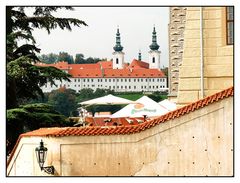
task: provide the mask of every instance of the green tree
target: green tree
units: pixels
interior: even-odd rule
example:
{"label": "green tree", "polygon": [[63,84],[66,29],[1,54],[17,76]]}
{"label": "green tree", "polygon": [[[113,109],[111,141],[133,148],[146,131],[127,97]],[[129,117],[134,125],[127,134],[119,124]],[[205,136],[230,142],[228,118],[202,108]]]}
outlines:
{"label": "green tree", "polygon": [[32,98],[36,98],[39,94],[43,97],[43,93],[40,87],[44,86],[48,81],[52,83],[50,84],[55,84],[54,81],[56,79],[60,80],[64,79],[68,80],[69,75],[59,70],[54,67],[44,67],[36,66],[31,64],[31,59],[26,56],[22,56],[22,57],[8,63],[7,66],[8,80],[11,81],[16,80],[15,85],[15,86],[17,90],[16,97],[18,97],[18,105],[23,100]]}
{"label": "green tree", "polygon": [[18,108],[12,109],[7,110],[7,126],[6,124],[7,130],[7,139],[9,144],[7,147],[7,151],[9,154],[14,145],[19,135],[26,132],[41,128],[42,127],[56,127],[73,126],[73,124],[69,122],[65,116],[61,114],[54,110],[52,106],[48,104],[44,104],[38,103],[40,104],[31,104],[23,105]]}
{"label": "green tree", "polygon": [[[164,67],[161,69],[163,73],[164,73],[167,78],[168,78],[168,70],[170,68],[166,67],[162,66]],[[167,88],[168,86],[168,79],[167,80]]]}
{"label": "green tree", "polygon": [[106,59],[96,58],[90,57],[86,59],[86,63],[96,63],[103,60],[108,60]]}
{"label": "green tree", "polygon": [[94,63],[94,59],[91,57],[90,57],[86,59],[86,63]]}
{"label": "green tree", "polygon": [[67,89],[63,87],[57,90],[53,90],[48,96],[48,103],[53,106],[54,109],[64,115],[68,117],[73,115],[77,109],[77,105],[76,96],[75,90],[69,89]]}
{"label": "green tree", "polygon": [[72,56],[66,52],[59,52],[58,59],[58,61],[67,61],[69,65],[70,64],[73,64],[74,60],[73,61],[73,56]]}
{"label": "green tree", "polygon": [[41,62],[49,64],[49,60],[47,55],[45,54],[43,54],[39,56],[38,57]]}
{"label": "green tree", "polygon": [[39,60],[47,64],[52,64],[58,61],[58,54],[50,53],[48,54],[43,54],[39,56]]}
{"label": "green tree", "polygon": [[148,97],[157,102],[159,102],[167,98],[167,94],[162,93],[162,92],[157,91],[155,92],[151,93],[153,94],[148,95]]}
{"label": "green tree", "polygon": [[86,63],[85,58],[84,60],[84,55],[80,53],[78,54],[76,54],[75,59],[75,64],[82,64]]}
{"label": "green tree", "polygon": [[[7,38],[7,52],[6,56],[7,68],[7,108],[14,108],[18,106],[18,99],[25,98],[33,98],[40,94],[43,95],[42,90],[39,88],[49,81],[54,84],[54,80],[58,79],[61,80],[68,80],[69,75],[65,73],[58,69],[51,67],[43,67],[35,66],[34,63],[40,59],[35,55],[41,51],[36,45],[36,43],[32,33],[34,29],[46,29],[49,34],[52,30],[57,28],[71,30],[73,25],[79,27],[82,25],[88,25],[83,21],[72,18],[58,18],[53,16],[51,13],[63,8],[67,10],[73,10],[73,7],[33,7],[33,15],[29,16],[25,13],[26,7],[19,7],[7,6],[6,11],[6,20],[7,24],[6,28]],[[26,43],[21,45],[20,46],[18,40],[23,39]]]}
{"label": "green tree", "polygon": [[97,88],[95,92],[93,94],[94,98],[100,97],[110,94],[114,94],[114,90],[104,89]]}
{"label": "green tree", "polygon": [[97,58],[89,57],[86,59],[85,59],[83,54],[79,53],[77,55],[76,53],[75,59],[75,63],[78,64],[83,64],[96,63],[103,60],[107,60],[105,57],[104,59],[102,58],[103,59]]}
{"label": "green tree", "polygon": [[94,98],[94,93],[93,89],[89,88],[85,88],[81,90],[80,90],[77,97],[77,101],[80,102],[81,102]]}

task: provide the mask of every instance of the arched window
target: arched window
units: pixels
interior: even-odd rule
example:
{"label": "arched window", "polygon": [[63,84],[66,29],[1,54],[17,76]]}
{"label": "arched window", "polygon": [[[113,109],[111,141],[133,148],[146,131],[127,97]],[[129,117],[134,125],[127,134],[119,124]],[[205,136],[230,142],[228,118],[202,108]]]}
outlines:
{"label": "arched window", "polygon": [[120,63],[119,62],[118,58],[116,58],[116,64]]}
{"label": "arched window", "polygon": [[155,63],[155,57],[152,58],[152,63]]}

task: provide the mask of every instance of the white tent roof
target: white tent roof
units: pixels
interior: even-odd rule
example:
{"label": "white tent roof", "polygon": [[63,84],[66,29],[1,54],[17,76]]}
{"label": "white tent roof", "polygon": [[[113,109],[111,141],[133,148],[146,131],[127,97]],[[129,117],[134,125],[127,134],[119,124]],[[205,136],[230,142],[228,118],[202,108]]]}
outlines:
{"label": "white tent roof", "polygon": [[102,97],[101,97],[90,100],[83,102],[82,102],[79,104],[86,105],[111,105],[124,104],[128,104],[135,103],[135,102],[130,100],[119,97],[114,96],[110,94]]}
{"label": "white tent roof", "polygon": [[143,117],[143,115],[147,115],[149,117],[154,117],[162,115],[170,111],[159,105],[159,104],[148,97],[146,96],[144,96],[142,97],[136,101],[138,103],[136,104],[130,104],[126,106],[112,115],[112,118],[123,117]]}
{"label": "white tent roof", "polygon": [[163,107],[170,111],[172,111],[176,109],[177,109],[177,107],[175,103],[170,101],[167,99],[164,100],[159,102],[158,104]]}

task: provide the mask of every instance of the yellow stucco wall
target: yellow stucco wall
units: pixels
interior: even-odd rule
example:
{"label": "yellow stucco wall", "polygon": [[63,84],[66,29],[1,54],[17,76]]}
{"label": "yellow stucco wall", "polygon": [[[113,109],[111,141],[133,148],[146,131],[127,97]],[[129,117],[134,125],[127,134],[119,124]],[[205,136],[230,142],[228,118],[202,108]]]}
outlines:
{"label": "yellow stucco wall", "polygon": [[11,176],[42,175],[48,175],[40,171],[36,161],[34,149],[39,145],[40,140],[42,138],[49,151],[45,166],[53,165],[56,169],[55,176],[147,176],[192,176],[196,175],[201,176],[233,176],[233,97],[229,97],[200,109],[180,117],[155,126],[139,133],[129,135],[89,136],[46,137],[23,137],[20,142],[7,169],[7,175]]}
{"label": "yellow stucco wall", "polygon": [[[205,96],[210,95],[234,85],[233,84],[233,45],[226,45],[226,16],[225,7],[203,7],[203,44],[204,66],[204,88]],[[179,73],[179,85],[177,103],[179,106],[187,104],[195,101],[201,98],[200,92],[201,88],[200,75],[201,66],[200,59],[200,9],[197,7],[188,7],[186,14],[186,22],[184,36],[184,46],[182,66],[180,66]]]}

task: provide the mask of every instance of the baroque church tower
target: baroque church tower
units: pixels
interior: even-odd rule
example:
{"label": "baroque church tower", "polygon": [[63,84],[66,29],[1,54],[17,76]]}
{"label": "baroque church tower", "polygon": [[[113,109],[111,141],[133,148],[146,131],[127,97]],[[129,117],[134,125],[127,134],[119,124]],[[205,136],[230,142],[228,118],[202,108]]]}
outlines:
{"label": "baroque church tower", "polygon": [[122,52],[123,48],[121,45],[120,37],[119,28],[117,29],[116,38],[116,45],[112,48],[114,49],[113,56],[113,69],[123,69],[124,63],[124,52]]}
{"label": "baroque church tower", "polygon": [[154,26],[152,34],[152,44],[148,47],[150,47],[149,56],[149,68],[152,69],[160,69],[160,53],[162,53],[158,50],[160,46],[157,43],[157,38],[156,33],[155,26]]}

